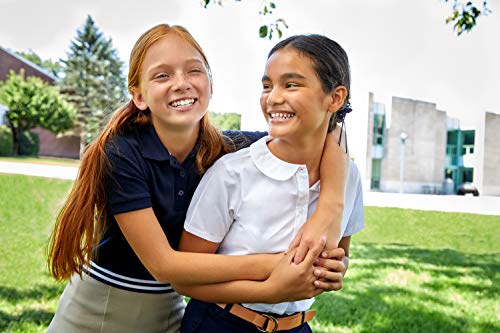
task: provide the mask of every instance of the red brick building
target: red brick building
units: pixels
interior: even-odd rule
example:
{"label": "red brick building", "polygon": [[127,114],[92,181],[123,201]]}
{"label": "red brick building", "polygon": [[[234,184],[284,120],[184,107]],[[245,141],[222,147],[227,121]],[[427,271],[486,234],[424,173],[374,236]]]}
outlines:
{"label": "red brick building", "polygon": [[[79,137],[74,135],[61,135],[57,136],[51,132],[41,128],[36,128],[31,131],[38,134],[40,139],[40,147],[39,154],[42,156],[60,157],[71,158],[79,158]],[[15,71],[13,72],[19,73],[20,69],[24,69],[25,77],[35,76],[52,85],[56,84],[57,78],[52,75],[44,69],[38,66],[18,55],[4,48],[0,47],[0,81],[5,81],[11,69]]]}

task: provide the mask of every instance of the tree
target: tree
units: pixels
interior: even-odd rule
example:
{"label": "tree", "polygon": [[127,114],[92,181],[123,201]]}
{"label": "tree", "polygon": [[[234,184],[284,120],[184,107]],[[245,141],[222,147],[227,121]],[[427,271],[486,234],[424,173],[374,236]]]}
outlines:
{"label": "tree", "polygon": [[37,54],[32,50],[31,49],[27,52],[16,52],[17,54],[36,65],[47,70],[53,75],[58,78],[61,71],[61,64],[57,61],[48,60],[44,60]]}
{"label": "tree", "polygon": [[80,154],[82,154],[86,145],[96,137],[103,124],[105,117],[123,101],[126,95],[126,80],[123,73],[124,63],[119,58],[110,38],[106,39],[99,30],[91,16],[88,16],[82,28],[78,30],[75,40],[71,42],[70,51],[67,55],[67,59],[62,61],[64,65],[64,76],[62,84],[62,92],[68,96],[68,100],[77,107],[77,131],[80,136]]}
{"label": "tree", "polygon": [[58,88],[50,85],[37,77],[24,78],[24,70],[21,70],[19,74],[11,71],[6,81],[0,85],[0,102],[10,108],[7,116],[12,128],[14,148],[14,154],[19,154],[19,142],[21,133],[26,132],[35,127],[39,126],[57,134],[69,129],[72,127],[75,113],[75,109],[68,103],[60,93]]}
{"label": "tree", "polygon": [[210,122],[216,127],[221,130],[240,130],[241,126],[241,115],[236,113],[222,113],[209,112]]}
{"label": "tree", "polygon": [[[446,24],[452,23],[454,24],[453,28],[459,37],[464,31],[470,32],[476,25],[478,17],[482,15],[485,16],[491,13],[491,11],[487,6],[488,0],[482,0],[482,6],[476,5],[472,2],[475,0],[468,1],[464,3],[458,0],[453,0],[453,13],[445,20]],[[289,27],[283,18],[279,18],[270,21],[270,22],[259,27],[259,36],[262,38],[267,38],[272,39],[275,31],[278,36],[278,40],[282,35],[282,30]],[[264,17],[271,17],[276,7],[275,1],[267,0],[263,0],[258,14]],[[204,0],[200,2],[206,9],[209,4],[217,3],[221,7],[224,2],[223,0]],[[444,2],[451,2],[451,0],[444,0]],[[233,0],[237,2],[241,2],[241,0]]]}
{"label": "tree", "polygon": [[[282,37],[282,29],[288,28],[286,21],[282,18],[272,19],[272,14],[276,8],[276,4],[272,1],[268,0],[263,0],[261,6],[259,13],[262,17],[271,18],[270,22],[259,27],[259,36],[262,38],[266,38],[272,39],[275,31],[277,33],[278,39]],[[209,4],[214,3],[219,4],[217,5],[222,6],[224,1],[222,0],[203,0],[201,2],[204,7],[207,8]],[[237,2],[241,2],[241,0],[233,0]]]}

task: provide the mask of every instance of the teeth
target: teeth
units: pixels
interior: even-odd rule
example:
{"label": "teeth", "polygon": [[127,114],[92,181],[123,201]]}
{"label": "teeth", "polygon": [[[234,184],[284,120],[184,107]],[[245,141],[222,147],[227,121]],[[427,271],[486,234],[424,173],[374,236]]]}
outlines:
{"label": "teeth", "polygon": [[186,99],[182,100],[179,100],[171,103],[171,105],[174,107],[185,106],[192,105],[193,104],[195,100],[193,99]]}
{"label": "teeth", "polygon": [[286,113],[270,113],[271,120],[272,119],[289,119],[295,116],[294,114]]}

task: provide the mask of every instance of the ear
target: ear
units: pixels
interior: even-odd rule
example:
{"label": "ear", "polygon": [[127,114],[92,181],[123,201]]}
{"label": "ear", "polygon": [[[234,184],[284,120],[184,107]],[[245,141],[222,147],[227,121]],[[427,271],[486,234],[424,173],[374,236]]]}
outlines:
{"label": "ear", "polygon": [[331,103],[330,103],[328,111],[334,113],[338,111],[344,104],[344,102],[347,96],[347,89],[343,86],[338,86],[332,91],[331,96]]}
{"label": "ear", "polygon": [[138,109],[143,111],[147,109],[148,107],[148,106],[144,100],[143,95],[139,90],[139,89],[134,88],[133,90],[132,88],[132,99],[134,103]]}

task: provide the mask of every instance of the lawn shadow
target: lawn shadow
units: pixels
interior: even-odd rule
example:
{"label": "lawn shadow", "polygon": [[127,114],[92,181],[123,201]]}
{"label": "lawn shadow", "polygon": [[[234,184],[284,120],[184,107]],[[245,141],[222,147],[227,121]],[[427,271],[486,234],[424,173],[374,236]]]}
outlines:
{"label": "lawn shadow", "polygon": [[55,284],[51,285],[39,284],[27,289],[16,288],[4,286],[0,286],[0,304],[10,304],[17,312],[4,312],[5,306],[0,311],[0,332],[17,331],[27,324],[33,324],[47,327],[54,315],[54,312],[31,308],[32,304],[38,304],[37,307],[41,304],[45,303],[49,300],[57,299],[61,294],[65,286]]}
{"label": "lawn shadow", "polygon": [[[494,321],[495,314],[490,314],[483,317],[467,313],[467,307],[457,305],[455,300],[447,298],[448,290],[452,290],[455,294],[462,295],[478,294],[477,299],[488,304],[494,304],[499,294],[499,284],[500,260],[498,254],[469,255],[450,249],[423,249],[401,244],[388,244],[359,243],[353,244],[352,252],[359,261],[352,260],[350,271],[357,270],[347,275],[344,281],[344,290],[336,293],[326,293],[320,296],[315,304],[318,311],[316,319],[324,327],[334,327],[344,331],[376,332],[406,332],[410,333],[425,332],[500,332],[500,324]],[[405,281],[400,283],[382,279],[380,274],[387,274],[387,272],[401,272],[404,279],[406,272],[412,278],[426,277],[418,283],[418,287],[405,285]],[[314,330],[319,333],[328,332],[328,328]],[[474,283],[475,277],[482,282]]]}
{"label": "lawn shadow", "polygon": [[42,310],[33,310],[30,309],[22,311],[19,315],[13,315],[0,310],[0,332],[7,332],[18,329],[22,327],[26,324],[34,324],[43,326],[48,327],[54,315],[54,313]]}
{"label": "lawn shadow", "polygon": [[17,302],[27,300],[40,300],[54,298],[60,296],[64,289],[64,285],[51,285],[39,284],[34,286],[27,289],[16,288],[4,286],[0,286],[0,299],[9,302]]}

